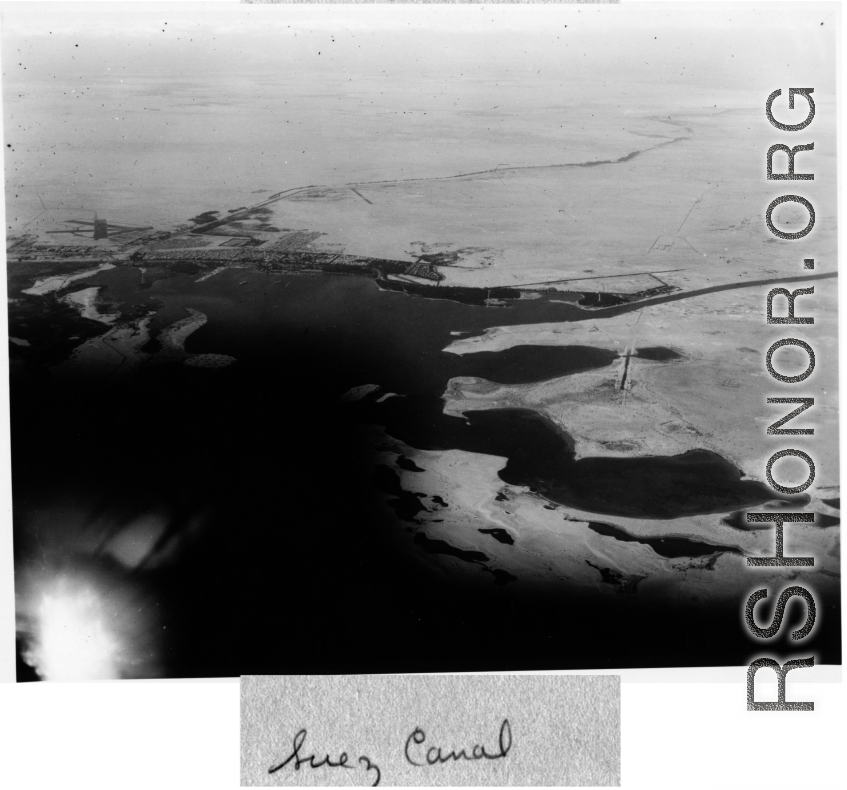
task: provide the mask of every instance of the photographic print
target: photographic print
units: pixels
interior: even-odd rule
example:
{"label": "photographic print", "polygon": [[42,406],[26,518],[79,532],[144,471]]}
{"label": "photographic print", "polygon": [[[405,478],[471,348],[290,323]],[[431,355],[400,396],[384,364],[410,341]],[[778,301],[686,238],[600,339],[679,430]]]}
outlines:
{"label": "photographic print", "polygon": [[830,3],[680,3],[538,6],[371,6],[34,2],[1,4],[10,401],[18,680],[739,666],[788,659],[840,665],[840,504],[838,438],[836,73],[838,6]]}

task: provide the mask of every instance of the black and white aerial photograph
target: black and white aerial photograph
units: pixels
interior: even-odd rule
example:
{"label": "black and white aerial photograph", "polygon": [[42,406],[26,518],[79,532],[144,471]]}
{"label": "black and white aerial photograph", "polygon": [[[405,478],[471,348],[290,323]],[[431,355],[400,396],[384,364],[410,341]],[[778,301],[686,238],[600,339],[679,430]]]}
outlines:
{"label": "black and white aerial photograph", "polygon": [[836,81],[838,4],[817,2],[415,6],[117,2],[4,2],[0,4],[10,431],[17,673],[18,682],[279,675],[719,667],[813,655],[817,665],[841,663]]}

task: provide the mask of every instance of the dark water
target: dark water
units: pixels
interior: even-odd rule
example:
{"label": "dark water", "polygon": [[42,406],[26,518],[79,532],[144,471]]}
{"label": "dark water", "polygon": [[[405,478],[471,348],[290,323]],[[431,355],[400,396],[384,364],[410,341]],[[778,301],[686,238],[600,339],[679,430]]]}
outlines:
{"label": "dark water", "polygon": [[489,535],[497,541],[506,545],[514,545],[515,542],[511,535],[504,528],[480,528],[478,532]]}
{"label": "dark water", "polygon": [[381,463],[374,470],[372,477],[373,488],[387,494],[392,498],[388,500],[389,506],[393,509],[400,520],[411,522],[417,522],[417,516],[422,512],[428,510],[421,500],[426,495],[407,490],[402,488],[399,476],[395,470]]}
{"label": "dark water", "polygon": [[639,347],[636,352],[638,357],[654,361],[660,361],[662,362],[675,360],[681,358],[681,354],[667,347],[655,346],[653,347]]}
{"label": "dark water", "polygon": [[[580,347],[519,346],[498,353],[484,352],[460,356],[442,352],[454,338],[451,332],[479,333],[488,326],[583,318],[583,314],[566,304],[537,301],[517,302],[508,308],[485,308],[379,292],[370,281],[351,277],[289,277],[273,286],[265,275],[225,272],[190,290],[190,298],[183,296],[184,282],[165,281],[180,290],[174,299],[159,297],[170,307],[173,302],[189,303],[209,315],[209,323],[189,338],[187,350],[232,354],[246,365],[263,366],[274,359],[294,377],[309,375],[309,398],[334,398],[351,387],[372,382],[406,397],[362,404],[363,419],[387,426],[389,433],[421,449],[459,449],[508,457],[511,461],[502,476],[507,482],[533,486],[555,501],[613,514],[637,514],[657,517],[723,510],[772,498],[773,493],[759,484],[741,481],[737,472],[718,456],[703,452],[667,459],[589,459],[573,462],[570,438],[541,415],[511,409],[468,413],[467,420],[443,415],[442,394],[450,377],[474,376],[505,384],[532,383],[611,364],[618,357],[614,351]],[[234,282],[249,278],[234,301],[230,296]]]}
{"label": "dark water", "polygon": [[406,471],[422,472],[425,471],[411,460],[402,455],[396,459],[397,466]]}
{"label": "dark water", "polygon": [[[504,384],[533,383],[608,365],[618,358],[615,351],[584,347],[518,346],[499,352],[481,352],[461,356],[442,351],[455,337],[451,332],[479,334],[488,326],[568,320],[585,316],[571,305],[541,300],[517,300],[508,308],[491,308],[416,298],[378,290],[373,282],[361,277],[264,275],[241,271],[226,271],[198,285],[183,276],[157,282],[153,296],[165,304],[154,325],[157,329],[181,316],[188,305],[205,313],[210,321],[187,339],[186,350],[229,354],[240,361],[232,376],[264,375],[267,366],[280,366],[276,379],[283,388],[286,375],[298,384],[300,395],[328,408],[345,390],[364,384],[375,384],[406,397],[353,404],[359,420],[384,425],[391,435],[424,450],[456,449],[507,457],[510,461],[500,475],[506,483],[529,486],[553,501],[598,513],[661,518],[729,510],[773,499],[774,493],[759,483],[743,481],[737,469],[712,452],[698,451],[676,457],[628,459],[586,458],[575,462],[568,434],[536,412],[514,409],[467,412],[466,419],[444,415],[442,396],[450,377],[473,376]],[[109,293],[125,301],[125,311],[139,298],[133,272],[121,268],[91,280],[110,284]],[[669,358],[667,349],[654,349],[657,358]]]}
{"label": "dark water", "polygon": [[463,550],[452,546],[445,541],[437,539],[430,539],[422,533],[417,533],[414,538],[414,542],[422,547],[427,553],[434,554],[442,554],[455,557],[470,562],[488,562],[489,558],[484,553],[473,550]]}
{"label": "dark water", "polygon": [[618,527],[600,522],[589,522],[588,527],[596,533],[626,542],[636,542],[647,545],[660,555],[668,558],[712,556],[717,553],[728,552],[739,554],[741,553],[737,547],[718,544],[712,544],[681,537],[643,537],[635,536]]}
{"label": "dark water", "polygon": [[[242,270],[224,272],[200,284],[187,275],[161,279],[139,290],[139,272],[121,267],[90,279],[129,316],[146,305],[159,310],[151,326],[155,332],[184,317],[187,306],[204,312],[210,320],[187,340],[187,351],[234,355],[237,364],[216,372],[171,365],[149,367],[130,380],[59,381],[47,370],[12,360],[12,443],[17,553],[38,550],[26,528],[33,516],[64,502],[127,522],[154,503],[171,511],[176,534],[199,512],[208,514],[204,531],[178,564],[149,575],[167,603],[167,674],[204,676],[252,673],[418,671],[725,664],[744,663],[749,645],[738,632],[737,614],[672,601],[646,610],[633,595],[622,601],[561,585],[542,587],[510,575],[444,540],[414,537],[402,528],[424,511],[449,507],[449,492],[441,502],[402,487],[393,469],[374,470],[364,425],[377,424],[420,450],[455,448],[509,458],[501,476],[505,482],[529,486],[551,500],[603,514],[655,517],[736,510],[774,498],[771,491],[744,480],[723,458],[700,451],[672,458],[574,460],[568,434],[534,411],[515,409],[469,412],[466,419],[444,416],[441,397],[451,376],[477,376],[505,384],[526,383],[608,366],[616,354],[589,348],[520,347],[501,352],[459,356],[443,352],[456,333],[478,334],[491,326],[585,319],[586,315],[569,304],[521,299],[508,308],[486,308],[380,291],[365,277],[266,275]],[[452,581],[420,561],[420,548],[467,562],[479,585]],[[343,392],[368,383],[403,396],[338,405]],[[702,623],[703,632],[676,646],[660,636],[681,618]],[[573,642],[580,629],[593,638]]]}
{"label": "dark water", "polygon": [[587,293],[577,302],[581,305],[594,308],[619,305],[627,303],[627,299],[614,294],[602,293]]}

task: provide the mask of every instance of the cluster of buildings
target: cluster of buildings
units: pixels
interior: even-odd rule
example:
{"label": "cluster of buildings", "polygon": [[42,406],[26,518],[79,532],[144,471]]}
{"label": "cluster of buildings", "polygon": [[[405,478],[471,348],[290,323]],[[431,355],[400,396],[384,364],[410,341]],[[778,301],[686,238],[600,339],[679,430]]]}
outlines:
{"label": "cluster of buildings", "polygon": [[10,256],[19,261],[31,261],[48,259],[107,258],[112,256],[112,252],[99,247],[78,245],[52,245],[16,244],[9,251]]}
{"label": "cluster of buildings", "polygon": [[407,275],[430,280],[437,282],[444,278],[435,269],[431,263],[424,261],[419,261],[410,264],[404,273]]}
{"label": "cluster of buildings", "polygon": [[388,260],[359,256],[320,252],[300,252],[251,248],[193,249],[151,251],[139,250],[130,257],[132,261],[162,262],[193,261],[209,263],[250,263],[262,268],[325,271],[366,271],[373,268],[387,269],[393,272],[399,272],[409,266],[408,262]]}

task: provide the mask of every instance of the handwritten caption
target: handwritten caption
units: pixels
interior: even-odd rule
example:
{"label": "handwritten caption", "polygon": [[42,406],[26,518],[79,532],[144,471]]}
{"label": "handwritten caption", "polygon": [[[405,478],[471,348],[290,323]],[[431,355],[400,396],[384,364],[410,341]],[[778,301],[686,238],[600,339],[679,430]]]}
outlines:
{"label": "handwritten caption", "polygon": [[[499,760],[507,757],[513,745],[513,736],[509,720],[504,718],[500,727],[496,750],[488,751],[485,745],[477,743],[468,748],[454,749],[429,744],[426,732],[420,727],[415,727],[406,739],[402,755],[407,763],[418,768],[435,767],[449,763],[472,762],[483,760]],[[292,742],[293,748],[286,758],[269,768],[267,773],[274,774],[286,768],[292,768],[295,772],[305,767],[313,769],[326,769],[363,770],[372,781],[370,786],[377,787],[382,779],[382,772],[379,766],[370,756],[361,755],[351,761],[349,753],[343,750],[335,760],[326,752],[321,758],[314,753],[306,755],[305,743],[309,732],[303,727],[295,735]]]}

